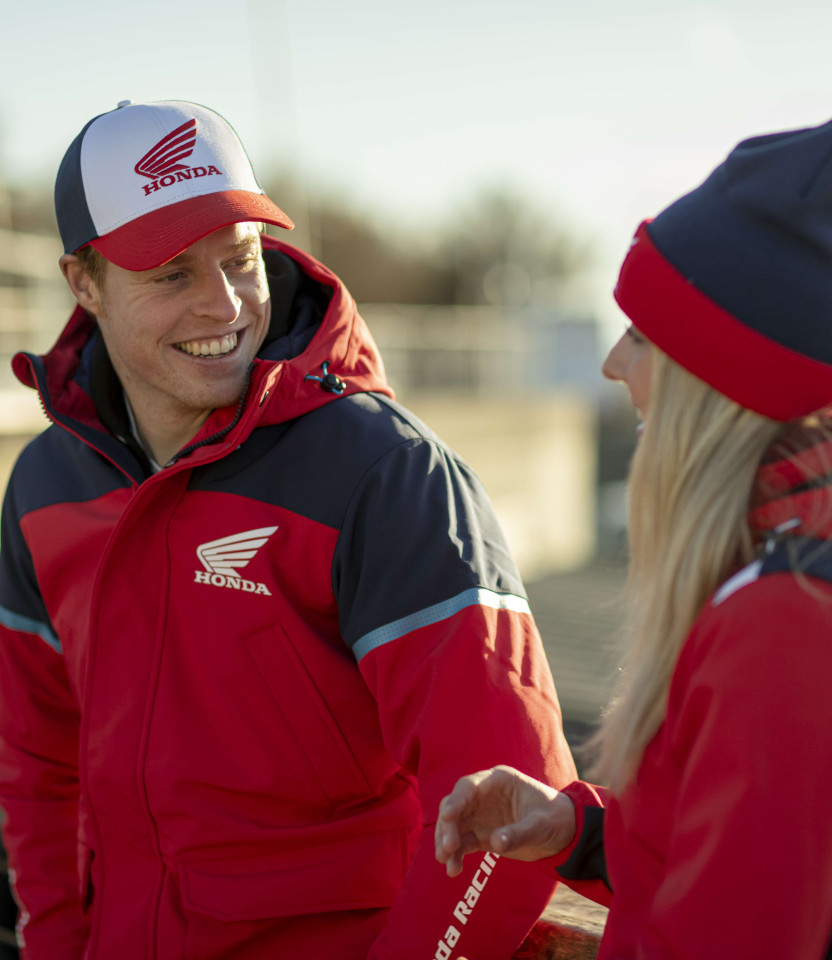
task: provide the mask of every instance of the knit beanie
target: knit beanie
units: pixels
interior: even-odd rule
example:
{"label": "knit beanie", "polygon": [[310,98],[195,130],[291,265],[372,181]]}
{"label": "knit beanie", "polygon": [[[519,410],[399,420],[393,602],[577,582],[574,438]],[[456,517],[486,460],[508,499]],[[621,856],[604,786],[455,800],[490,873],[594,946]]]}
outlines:
{"label": "knit beanie", "polygon": [[787,421],[832,405],[832,120],[824,125],[751,138],[740,143],[701,185],[640,226],[622,266],[615,294],[617,302],[639,331],[685,369],[737,403],[775,420]]}

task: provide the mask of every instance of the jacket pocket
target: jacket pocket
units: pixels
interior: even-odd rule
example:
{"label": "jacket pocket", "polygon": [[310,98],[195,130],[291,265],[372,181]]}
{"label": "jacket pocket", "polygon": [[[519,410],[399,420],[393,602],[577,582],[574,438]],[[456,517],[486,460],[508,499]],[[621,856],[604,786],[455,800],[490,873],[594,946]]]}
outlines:
{"label": "jacket pocket", "polygon": [[185,910],[223,921],[254,921],[334,911],[385,908],[393,905],[407,867],[406,834],[399,830],[334,840],[321,845],[307,845],[262,857],[179,865],[177,871]]}
{"label": "jacket pocket", "polygon": [[[297,743],[301,744],[323,792],[332,808],[337,808],[365,798],[373,792],[348,740],[343,733],[343,727],[350,725],[350,716],[336,717],[324,692],[327,687],[337,689],[340,698],[355,685],[352,701],[354,711],[360,696],[366,698],[368,694],[356,666],[344,657],[335,656],[330,663],[316,665],[316,680],[287,633],[279,624],[247,637],[244,642],[248,651],[280,710]],[[368,738],[368,730],[359,735]],[[310,643],[322,643],[314,638]]]}

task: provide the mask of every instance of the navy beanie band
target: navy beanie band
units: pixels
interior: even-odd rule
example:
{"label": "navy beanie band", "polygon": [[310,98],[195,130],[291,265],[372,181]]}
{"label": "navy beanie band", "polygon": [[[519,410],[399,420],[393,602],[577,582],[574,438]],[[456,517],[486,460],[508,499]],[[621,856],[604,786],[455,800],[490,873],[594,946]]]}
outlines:
{"label": "navy beanie band", "polygon": [[832,405],[832,124],[758,137],[741,142],[701,185],[640,226],[621,269],[615,299],[640,332],[684,368],[742,406],[779,421],[794,419]]}

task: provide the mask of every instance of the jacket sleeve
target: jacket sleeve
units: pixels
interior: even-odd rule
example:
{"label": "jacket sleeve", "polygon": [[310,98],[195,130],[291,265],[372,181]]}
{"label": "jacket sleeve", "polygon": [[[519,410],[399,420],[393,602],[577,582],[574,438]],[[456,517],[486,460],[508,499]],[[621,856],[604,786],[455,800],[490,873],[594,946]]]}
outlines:
{"label": "jacket sleeve", "polygon": [[7,851],[13,890],[19,906],[19,932],[25,960],[79,960],[88,933],[80,902],[77,860],[78,798],[79,793],[77,762],[79,714],[67,677],[60,644],[43,606],[30,554],[18,521],[12,481],[4,502],[0,559],[0,805],[4,811],[3,838]]}
{"label": "jacket sleeve", "polygon": [[439,802],[461,775],[504,762],[557,786],[572,782],[576,771],[562,732],[560,711],[549,667],[515,567],[488,502],[476,477],[441,445],[423,440],[402,444],[374,467],[355,499],[336,554],[336,585],[343,632],[378,703],[382,731],[389,753],[417,778],[425,830],[386,926],[370,954],[372,960],[462,956],[510,957],[552,896],[556,879],[545,871],[500,859],[468,858],[462,876],[450,881],[434,858],[433,830]]}
{"label": "jacket sleeve", "polygon": [[554,857],[548,859],[548,863],[562,880],[575,891],[607,907],[612,903],[612,889],[607,867],[604,834],[607,790],[579,780],[564,787],[561,791],[569,796],[575,806],[576,832],[571,844]]}
{"label": "jacket sleeve", "polygon": [[[825,955],[832,931],[832,819],[829,808],[829,786],[832,781],[832,589],[785,573],[763,577],[702,614],[681,655],[670,691],[664,756],[678,761],[676,802],[669,811],[655,811],[670,822],[663,877],[638,936],[638,956],[647,960],[694,960],[710,954],[736,958],[788,957],[792,960],[816,960]],[[639,777],[645,791],[652,776],[653,754],[646,754]]]}

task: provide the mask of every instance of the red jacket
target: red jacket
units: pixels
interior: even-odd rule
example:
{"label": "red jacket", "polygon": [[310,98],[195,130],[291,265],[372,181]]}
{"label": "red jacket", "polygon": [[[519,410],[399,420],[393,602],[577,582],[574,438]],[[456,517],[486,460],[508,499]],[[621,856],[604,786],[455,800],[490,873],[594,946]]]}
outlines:
{"label": "red jacket", "polygon": [[[666,720],[646,750],[635,781],[619,798],[607,799],[604,832],[607,866],[614,895],[598,960],[700,960],[705,957],[739,960],[822,960],[832,935],[832,817],[829,806],[832,766],[832,534],[830,487],[805,489],[802,472],[786,461],[765,465],[765,481],[778,495],[752,512],[752,523],[762,542],[774,527],[798,517],[801,524],[788,532],[810,574],[806,578],[791,573],[789,549],[782,546],[727,581],[701,613],[685,643],[672,678]],[[581,819],[605,800],[584,784],[566,788],[577,802]],[[830,456],[811,449],[800,454],[820,469]],[[556,860],[575,859],[573,846]],[[592,849],[588,832],[581,838],[585,849]]]}
{"label": "red jacket", "polygon": [[574,778],[552,680],[516,571],[477,477],[413,416],[393,402],[375,346],[346,289],[325,267],[291,247],[266,239],[276,319],[240,405],[216,412],[172,465],[149,477],[134,445],[118,440],[119,392],[91,319],[78,309],[46,358],[18,355],[14,367],[23,381],[38,388],[53,425],[22,453],[11,479],[4,507],[0,564],[0,801],[8,816],[4,831],[30,960],[97,958],[357,958],[509,957],[551,894],[553,882],[500,860],[477,862],[451,884],[433,858],[432,825],[439,800],[464,772],[505,761],[560,785]]}

